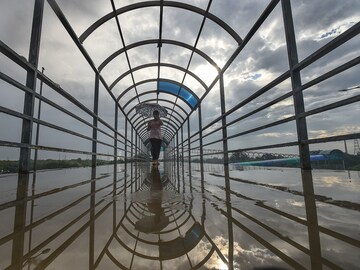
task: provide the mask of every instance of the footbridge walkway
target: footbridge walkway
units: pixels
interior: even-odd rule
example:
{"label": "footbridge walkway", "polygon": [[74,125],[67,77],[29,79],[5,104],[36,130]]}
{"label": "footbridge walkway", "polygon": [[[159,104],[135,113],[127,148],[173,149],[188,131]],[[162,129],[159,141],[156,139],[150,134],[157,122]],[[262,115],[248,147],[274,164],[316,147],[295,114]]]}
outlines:
{"label": "footbridge walkway", "polygon": [[[0,175],[0,269],[267,269],[357,269],[359,265],[360,175],[356,169],[359,164],[346,165],[336,170],[319,170],[313,167],[313,151],[338,149],[349,155],[359,150],[359,67],[360,2],[356,0],[336,1],[247,0],[125,1],[112,0],[90,1],[33,0],[29,1],[0,1],[0,162],[18,161],[18,173]],[[160,165],[154,166],[149,162],[151,145],[147,125],[151,118],[137,113],[136,105],[152,103],[160,106],[168,113],[162,117],[162,148]],[[59,160],[64,159],[91,159],[91,167],[42,170],[36,165],[39,160]],[[297,159],[297,167],[266,167],[262,164],[233,164],[244,162],[244,154],[249,160],[261,157]],[[112,161],[111,165],[100,165],[99,160]],[[218,164],[208,163],[212,157]]]}

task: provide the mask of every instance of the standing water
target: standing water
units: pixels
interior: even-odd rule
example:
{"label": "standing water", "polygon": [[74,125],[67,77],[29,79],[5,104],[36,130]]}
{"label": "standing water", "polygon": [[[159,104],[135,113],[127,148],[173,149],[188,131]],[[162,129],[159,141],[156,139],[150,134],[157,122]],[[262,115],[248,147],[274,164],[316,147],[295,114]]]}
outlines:
{"label": "standing water", "polygon": [[[91,179],[91,168],[81,168],[43,171],[24,176],[14,174],[0,175],[0,269],[259,269],[269,267],[285,269],[310,269],[313,262],[319,262],[324,269],[359,269],[360,221],[360,172],[348,171],[312,170],[312,177],[316,209],[311,209],[304,199],[303,180],[300,169],[292,168],[241,167],[231,166],[225,170],[223,165],[203,164],[162,164],[154,167],[147,163],[139,164],[125,165],[97,167],[96,178]],[[310,212],[315,213],[317,218],[310,220]],[[319,252],[313,249],[319,244]]]}

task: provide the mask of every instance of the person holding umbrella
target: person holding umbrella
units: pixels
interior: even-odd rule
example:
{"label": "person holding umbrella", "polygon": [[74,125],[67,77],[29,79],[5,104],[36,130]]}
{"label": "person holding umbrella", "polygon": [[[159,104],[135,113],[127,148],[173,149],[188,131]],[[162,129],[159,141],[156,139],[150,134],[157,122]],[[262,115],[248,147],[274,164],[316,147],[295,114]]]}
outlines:
{"label": "person holding umbrella", "polygon": [[150,136],[149,136],[151,144],[151,149],[152,159],[153,165],[158,165],[159,163],[158,159],[159,159],[160,152],[162,140],[161,129],[162,124],[163,126],[163,122],[161,121],[159,111],[155,110],[154,109],[153,114],[154,119],[153,119],[148,122],[147,130],[150,131]]}

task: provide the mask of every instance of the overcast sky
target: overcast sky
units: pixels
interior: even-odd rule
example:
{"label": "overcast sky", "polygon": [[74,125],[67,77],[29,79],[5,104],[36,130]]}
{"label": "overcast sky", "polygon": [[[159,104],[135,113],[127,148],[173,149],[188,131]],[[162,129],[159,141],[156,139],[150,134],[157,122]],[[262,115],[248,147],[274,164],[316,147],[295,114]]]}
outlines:
{"label": "overcast sky", "polygon": [[[281,8],[279,3],[274,11],[227,70],[224,75],[226,109],[231,108],[289,69]],[[44,66],[46,75],[91,110],[93,109],[94,73],[75,45],[47,2],[45,6],[39,62],[39,70]],[[357,23],[360,17],[360,0],[298,0],[292,2],[298,52],[300,61]],[[28,59],[33,6],[35,1],[1,0],[0,5],[0,40],[19,54]],[[213,0],[209,12],[218,17],[235,30],[240,37],[244,38],[270,1]],[[309,138],[315,138],[360,132],[359,104],[355,103],[349,106],[307,118]],[[344,93],[337,91],[360,85],[360,67],[356,66],[343,73],[304,91],[305,106],[307,110],[360,94],[359,88]],[[149,39],[159,39],[159,6],[133,10],[118,17],[126,45]],[[175,40],[194,46],[203,19],[199,14],[181,9],[164,6],[162,39]],[[58,0],[58,4],[78,37],[93,23],[112,11],[110,0]],[[208,55],[220,69],[230,58],[238,46],[237,42],[214,22],[207,19],[196,48]],[[106,22],[82,43],[97,68],[114,52],[123,47],[115,19]],[[358,56],[360,51],[358,36],[302,71],[302,82],[305,83]],[[296,140],[296,128],[294,123],[290,123],[230,140],[229,149],[235,149]],[[229,127],[228,134],[232,135],[294,114],[292,97]],[[41,127],[39,145],[91,151],[91,143],[84,139],[77,139],[70,135],[61,134],[49,128]],[[42,110],[41,119],[91,137],[91,128],[44,104]],[[244,106],[229,117],[230,121],[253,110],[290,90],[291,86],[290,79]],[[127,52],[132,69],[147,63],[158,63],[157,43],[135,47]],[[169,67],[161,67],[160,78],[181,82],[201,98],[206,90],[190,75],[184,76],[183,72]],[[189,63],[190,50],[164,43],[161,52],[161,61],[186,68]],[[22,113],[23,93],[0,80],[0,105]],[[19,142],[21,135],[21,121],[0,112],[0,140]],[[219,88],[216,84],[202,102],[203,126],[220,115],[220,103]],[[197,75],[208,86],[213,82],[217,71],[202,57],[195,53],[189,65],[189,70]],[[123,52],[100,71],[108,86],[130,68]],[[114,103],[102,84],[100,90],[99,116],[113,126],[114,124]],[[43,95],[92,123],[92,118],[45,85]],[[25,84],[26,73],[0,53],[0,71]],[[135,83],[148,79],[154,79],[158,76],[156,67],[150,67],[132,73]],[[133,84],[132,76],[128,75],[116,84],[112,91],[116,97]],[[18,149],[0,147],[0,159],[18,159]],[[327,149],[338,148],[345,150],[342,142],[311,146],[312,149]],[[140,84],[136,89],[138,94],[151,90],[156,90],[156,82]],[[209,1],[187,0],[183,2],[206,10]],[[191,131],[197,131],[198,115],[196,110],[190,117]],[[120,100],[121,107],[136,95],[134,88]],[[139,1],[116,0],[116,9]],[[61,156],[57,153],[41,152],[40,158]],[[204,139],[205,143],[221,137],[221,132],[217,133]],[[119,131],[124,134],[124,118],[120,112]],[[98,146],[101,153],[112,153],[112,148],[105,146]],[[112,145],[112,139],[99,133],[99,139]],[[173,96],[161,93],[158,98],[176,100]],[[273,150],[277,152],[296,152],[297,148]],[[137,99],[125,108],[125,113],[138,103]],[[177,101],[188,113],[192,110],[183,102]],[[353,153],[353,141],[347,141],[349,153]],[[145,95],[139,98],[141,102],[156,96]],[[207,148],[219,148],[220,144],[207,146]],[[159,102],[169,107],[169,103]],[[184,129],[187,136],[187,124]],[[215,125],[204,133],[214,129]],[[107,133],[112,134],[110,130],[105,129]]]}

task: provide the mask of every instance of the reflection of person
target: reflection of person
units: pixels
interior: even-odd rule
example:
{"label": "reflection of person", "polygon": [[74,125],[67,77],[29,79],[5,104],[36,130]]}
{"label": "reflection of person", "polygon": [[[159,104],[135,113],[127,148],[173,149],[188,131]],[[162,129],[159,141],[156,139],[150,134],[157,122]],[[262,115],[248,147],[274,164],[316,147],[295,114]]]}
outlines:
{"label": "reflection of person", "polygon": [[169,217],[165,215],[164,209],[162,206],[163,186],[159,171],[158,166],[153,166],[151,172],[149,176],[149,181],[151,182],[150,191],[150,196],[147,201],[147,207],[149,215],[144,213],[142,217],[135,223],[135,229],[141,232],[148,233],[154,233],[159,232],[166,227],[169,223]]}
{"label": "reflection of person", "polygon": [[162,182],[161,181],[160,174],[159,170],[157,166],[153,166],[151,172],[151,178],[150,176],[151,181],[151,185],[150,189],[152,196],[148,203],[148,207],[150,211],[156,214],[158,214],[154,216],[158,216],[161,211],[162,213],[161,202],[162,204],[162,199],[157,192],[160,192],[163,188]]}
{"label": "reflection of person", "polygon": [[153,114],[154,119],[150,120],[148,124],[147,130],[150,131],[151,152],[152,155],[153,165],[155,165],[159,164],[158,160],[160,153],[161,146],[162,140],[161,129],[161,125],[163,125],[163,123],[160,119],[160,117],[159,112],[155,110]]}

